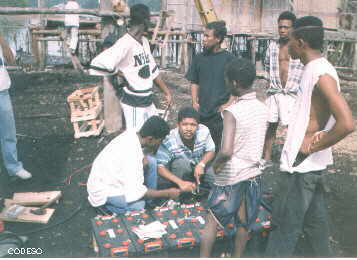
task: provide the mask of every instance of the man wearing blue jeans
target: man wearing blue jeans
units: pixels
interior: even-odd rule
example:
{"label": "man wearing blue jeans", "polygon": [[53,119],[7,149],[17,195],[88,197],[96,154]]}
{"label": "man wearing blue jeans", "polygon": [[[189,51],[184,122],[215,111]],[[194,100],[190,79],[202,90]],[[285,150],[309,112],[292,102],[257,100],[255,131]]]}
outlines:
{"label": "man wearing blue jeans", "polygon": [[110,211],[118,214],[122,214],[129,210],[139,210],[144,209],[145,205],[144,198],[166,197],[175,198],[179,196],[179,189],[175,188],[160,190],[156,190],[157,182],[157,170],[156,159],[152,156],[144,155],[143,149],[155,151],[162,140],[169,132],[169,128],[166,122],[158,116],[151,116],[144,124],[138,133],[132,128],[128,129],[111,141],[99,154],[94,161],[87,183],[88,199],[90,203],[93,207],[104,207]]}
{"label": "man wearing blue jeans", "polygon": [[0,138],[1,150],[4,164],[10,176],[15,176],[22,179],[28,179],[32,177],[31,173],[30,173],[24,169],[22,163],[18,160],[17,156],[16,139],[16,130],[14,117],[13,110],[8,90],[10,88],[11,82],[10,78],[5,66],[4,56],[2,50],[1,41],[0,44]]}

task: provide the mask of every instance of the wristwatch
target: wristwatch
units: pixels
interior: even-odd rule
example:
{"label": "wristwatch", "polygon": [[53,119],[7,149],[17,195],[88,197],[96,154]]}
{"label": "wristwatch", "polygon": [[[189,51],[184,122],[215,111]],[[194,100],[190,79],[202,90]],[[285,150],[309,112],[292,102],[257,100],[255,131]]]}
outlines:
{"label": "wristwatch", "polygon": [[202,162],[198,163],[198,165],[199,165],[203,168],[205,168],[206,165]]}

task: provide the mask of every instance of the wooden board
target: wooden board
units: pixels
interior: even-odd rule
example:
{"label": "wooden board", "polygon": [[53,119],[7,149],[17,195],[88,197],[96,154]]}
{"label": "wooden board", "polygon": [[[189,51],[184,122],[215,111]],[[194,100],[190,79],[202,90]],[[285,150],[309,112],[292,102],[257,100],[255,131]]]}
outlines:
{"label": "wooden board", "polygon": [[10,218],[4,215],[3,212],[7,210],[7,208],[13,204],[14,204],[14,201],[10,200],[5,200],[5,209],[0,214],[0,220],[12,222],[27,222],[34,223],[47,224],[53,214],[55,210],[55,209],[46,208],[46,214],[42,215],[37,215],[30,212],[31,209],[38,209],[38,207],[25,207],[25,210],[16,218]]}
{"label": "wooden board", "polygon": [[61,194],[61,191],[49,191],[45,192],[30,192],[14,193],[12,201],[17,204],[25,206],[32,205],[42,205],[48,202],[59,194]]}

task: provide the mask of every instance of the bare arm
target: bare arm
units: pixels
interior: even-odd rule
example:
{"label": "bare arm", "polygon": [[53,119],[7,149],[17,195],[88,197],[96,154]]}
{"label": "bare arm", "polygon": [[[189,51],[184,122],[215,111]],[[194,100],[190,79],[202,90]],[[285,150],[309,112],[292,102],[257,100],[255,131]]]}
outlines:
{"label": "bare arm", "polygon": [[167,167],[163,165],[159,165],[158,168],[158,173],[164,178],[174,183],[179,187],[181,191],[190,191],[195,188],[195,184],[191,182],[182,180],[182,179],[173,174]]}
{"label": "bare arm", "polygon": [[318,89],[327,102],[331,112],[335,119],[336,123],[330,131],[326,132],[322,132],[322,134],[316,136],[312,143],[308,152],[312,153],[323,150],[335,144],[341,140],[349,134],[354,131],[355,127],[352,116],[352,113],[345,99],[338,90],[336,81],[332,77],[328,75],[321,75],[318,84]]}
{"label": "bare arm", "polygon": [[221,112],[223,111],[233,103],[237,98],[237,97],[230,95],[230,97],[228,101],[224,104],[219,107],[219,111]]}
{"label": "bare arm", "polygon": [[200,163],[204,163],[205,165],[213,159],[215,155],[215,152],[214,151],[210,151],[205,153],[204,154],[200,162]]}
{"label": "bare arm", "polygon": [[175,188],[171,188],[167,189],[161,190],[156,190],[148,189],[144,196],[144,197],[149,198],[166,197],[172,198],[176,198],[178,197],[180,193],[179,189]]}
{"label": "bare arm", "polygon": [[216,174],[220,171],[226,162],[229,161],[233,153],[233,145],[232,145],[234,141],[236,128],[236,121],[234,117],[231,112],[227,111],[223,112],[224,119],[223,123],[224,125],[223,134],[222,147],[213,163],[213,168]]}
{"label": "bare arm", "polygon": [[8,64],[12,65],[16,64],[15,58],[9,46],[5,40],[0,36],[0,46],[3,52],[4,59],[5,59]]}
{"label": "bare arm", "polygon": [[161,78],[159,74],[154,80],[154,82],[161,90],[165,95],[166,100],[167,104],[167,105],[171,105],[172,101],[172,97],[171,92],[168,88],[164,82]]}
{"label": "bare arm", "polygon": [[192,104],[193,108],[197,110],[197,111],[199,110],[198,95],[199,85],[197,84],[192,83],[191,86],[191,92]]}
{"label": "bare arm", "polygon": [[211,151],[204,153],[200,162],[195,166],[194,173],[195,178],[197,183],[200,184],[200,176],[204,174],[205,167],[202,166],[202,164],[207,165],[207,163],[211,161],[214,157],[215,156],[215,152],[214,151]]}

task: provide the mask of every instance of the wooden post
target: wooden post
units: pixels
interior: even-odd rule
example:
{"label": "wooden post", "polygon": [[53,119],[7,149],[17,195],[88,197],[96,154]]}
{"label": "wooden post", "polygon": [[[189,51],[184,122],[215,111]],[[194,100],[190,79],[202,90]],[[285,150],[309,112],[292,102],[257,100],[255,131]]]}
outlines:
{"label": "wooden post", "polygon": [[[122,110],[119,99],[117,97],[109,77],[104,77],[102,83],[103,87],[104,105],[104,121],[105,129],[107,133],[111,133],[119,131],[123,127],[122,114]],[[105,39],[109,34],[114,33],[115,29],[116,29],[114,24],[115,22],[112,18],[102,17],[102,27],[101,38]],[[112,4],[111,0],[100,0],[100,11],[112,11]],[[123,28],[119,28],[119,36],[122,36],[125,32],[125,24]]]}
{"label": "wooden post", "polygon": [[[182,73],[186,73],[188,69],[188,42],[181,44],[181,57],[180,72]],[[183,40],[188,40],[188,35],[187,33],[184,37],[183,35]]]}
{"label": "wooden post", "polygon": [[256,51],[257,39],[254,37],[255,38],[251,39],[251,55],[252,63],[255,64],[256,62]]}
{"label": "wooden post", "polygon": [[355,43],[354,46],[354,54],[352,63],[353,75],[353,76],[357,76],[357,43]]}
{"label": "wooden post", "polygon": [[[43,41],[37,41],[38,49],[37,47],[38,53],[38,61],[39,69],[43,71],[46,65],[46,48],[47,42]],[[44,6],[44,0],[38,0],[38,8],[43,8]],[[40,21],[40,25],[43,26],[44,26],[44,17],[43,15],[39,15]],[[40,34],[39,36],[41,36]]]}
{"label": "wooden post", "polygon": [[[354,55],[352,63],[353,75],[355,77],[357,77],[357,43],[354,43]],[[353,31],[357,30],[357,19],[356,14],[353,18],[351,26],[351,28]]]}

